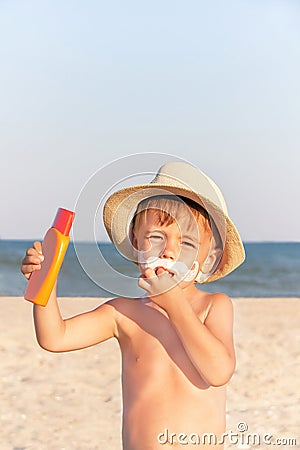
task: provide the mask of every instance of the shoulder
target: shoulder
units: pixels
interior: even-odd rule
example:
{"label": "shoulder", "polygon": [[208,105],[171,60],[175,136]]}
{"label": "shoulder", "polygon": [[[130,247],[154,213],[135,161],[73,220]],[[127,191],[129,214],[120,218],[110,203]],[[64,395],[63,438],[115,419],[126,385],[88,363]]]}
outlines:
{"label": "shoulder", "polygon": [[230,297],[223,293],[215,293],[213,294],[207,294],[206,301],[207,301],[206,318],[205,320],[216,316],[227,318],[233,316],[233,305],[232,301]]}
{"label": "shoulder", "polygon": [[125,316],[129,317],[135,314],[140,309],[141,305],[140,299],[136,298],[117,297],[107,301],[104,305],[105,305],[113,310],[116,318],[121,319],[119,318]]}
{"label": "shoulder", "polygon": [[231,298],[227,295],[223,293],[217,292],[219,293],[211,294],[210,295],[211,299],[213,304],[222,305],[232,306],[232,302]]}
{"label": "shoulder", "polygon": [[130,303],[130,299],[124,298],[112,298],[114,299],[110,299],[103,302],[97,307],[93,310],[88,313],[90,314],[100,318],[105,317],[108,319],[111,319],[117,322],[121,311],[125,309],[125,310],[128,309]]}
{"label": "shoulder", "polygon": [[120,341],[125,337],[129,337],[133,335],[141,326],[141,324],[146,322],[149,318],[149,311],[153,310],[144,306],[142,301],[138,298],[133,298],[119,297],[111,300],[107,302],[107,306],[114,309],[114,316],[118,334],[116,335]]}
{"label": "shoulder", "polygon": [[126,308],[132,308],[137,307],[138,303],[139,303],[139,299],[133,298],[121,297],[118,297],[111,299],[104,303],[106,305],[108,305],[118,310]]}

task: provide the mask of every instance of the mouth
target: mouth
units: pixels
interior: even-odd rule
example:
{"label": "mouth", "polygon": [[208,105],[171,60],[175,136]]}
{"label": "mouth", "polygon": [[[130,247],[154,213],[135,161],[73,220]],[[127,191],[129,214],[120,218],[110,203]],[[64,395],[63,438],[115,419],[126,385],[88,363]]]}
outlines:
{"label": "mouth", "polygon": [[170,277],[174,277],[175,276],[175,272],[171,271],[171,270],[166,268],[162,266],[159,266],[155,268],[154,271],[157,276],[159,274],[157,273],[159,269],[163,269],[164,271],[168,272],[168,273]]}

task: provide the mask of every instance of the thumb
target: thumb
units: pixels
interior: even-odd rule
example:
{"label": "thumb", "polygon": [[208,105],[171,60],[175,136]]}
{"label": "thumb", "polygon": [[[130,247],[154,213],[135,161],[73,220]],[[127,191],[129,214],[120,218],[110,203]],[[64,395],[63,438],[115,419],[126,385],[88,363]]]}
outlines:
{"label": "thumb", "polygon": [[41,242],[37,241],[35,241],[33,245],[33,247],[36,251],[37,250],[38,253],[42,254],[42,246]]}
{"label": "thumb", "polygon": [[138,286],[143,289],[147,291],[149,291],[150,287],[150,285],[146,278],[142,277],[139,277],[138,280]]}

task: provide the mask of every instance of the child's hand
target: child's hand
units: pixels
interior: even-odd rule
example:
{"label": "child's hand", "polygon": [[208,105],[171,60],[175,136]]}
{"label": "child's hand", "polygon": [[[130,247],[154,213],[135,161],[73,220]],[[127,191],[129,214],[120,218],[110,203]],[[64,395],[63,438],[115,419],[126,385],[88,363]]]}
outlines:
{"label": "child's hand", "polygon": [[182,294],[182,289],[178,285],[178,284],[170,275],[168,271],[162,268],[158,268],[156,272],[152,268],[147,268],[144,273],[144,275],[139,278],[138,283],[139,287],[147,291],[153,302],[167,311],[169,305],[172,306],[177,298],[180,298],[180,294]]}
{"label": "child's hand", "polygon": [[42,254],[42,246],[40,242],[36,241],[33,245],[33,248],[29,248],[26,252],[26,256],[23,258],[21,268],[21,272],[24,274],[25,278],[29,279],[31,275],[31,273],[37,270],[41,270],[41,263],[44,259],[44,256]]}

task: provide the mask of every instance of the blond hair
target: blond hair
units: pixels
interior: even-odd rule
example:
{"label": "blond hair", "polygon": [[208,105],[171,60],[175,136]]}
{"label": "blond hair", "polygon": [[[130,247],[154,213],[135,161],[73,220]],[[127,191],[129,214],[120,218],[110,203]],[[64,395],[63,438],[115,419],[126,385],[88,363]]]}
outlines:
{"label": "blond hair", "polygon": [[131,230],[134,234],[135,229],[140,227],[141,221],[145,219],[147,215],[147,211],[151,210],[155,210],[156,223],[161,226],[163,225],[167,226],[170,225],[176,221],[180,221],[185,220],[189,229],[194,225],[194,218],[199,225],[199,222],[205,232],[212,233],[211,221],[208,213],[202,206],[191,200],[182,196],[170,195],[159,195],[147,198],[141,201],[138,205],[131,223]]}

